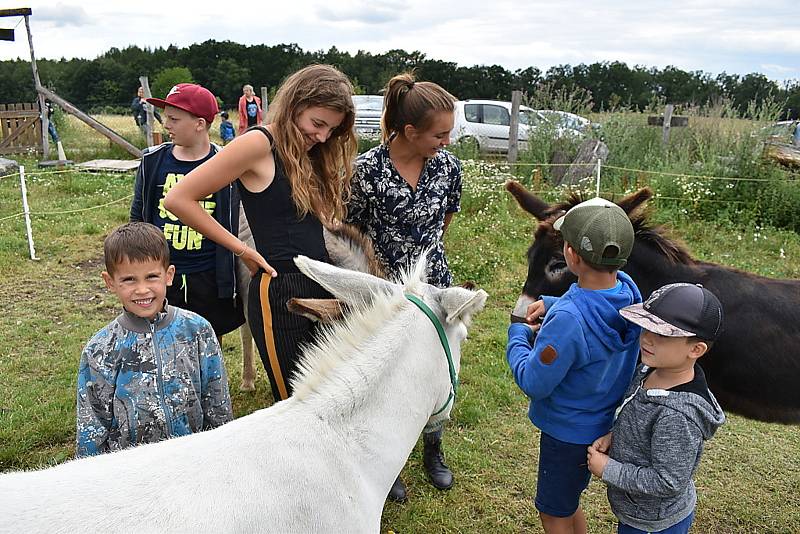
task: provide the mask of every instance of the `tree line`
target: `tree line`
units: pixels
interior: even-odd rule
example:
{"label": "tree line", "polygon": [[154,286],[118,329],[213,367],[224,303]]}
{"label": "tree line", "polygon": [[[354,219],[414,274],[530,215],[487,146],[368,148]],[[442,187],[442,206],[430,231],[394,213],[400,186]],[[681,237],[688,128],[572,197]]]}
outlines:
{"label": "tree line", "polygon": [[[584,103],[594,111],[621,109],[644,110],[660,103],[696,106],[725,102],[743,116],[755,105],[768,100],[781,106],[783,118],[798,118],[800,114],[800,80],[781,85],[758,73],[743,75],[722,73],[715,75],[701,71],[686,71],[670,66],[662,69],[615,62],[555,66],[544,72],[533,66],[512,71],[498,65],[459,66],[454,62],[431,59],[419,51],[392,50],[377,55],[363,50],[353,54],[332,47],[326,51],[304,51],[297,44],[244,45],[229,41],[207,41],[186,47],[144,48],[133,46],[122,49],[112,48],[95,59],[37,60],[41,82],[79,107],[91,112],[128,107],[136,92],[139,75],[149,76],[154,96],[163,97],[166,90],[176,81],[192,81],[208,88],[219,97],[225,109],[235,108],[243,85],[249,83],[257,89],[265,85],[273,91],[288,74],[308,64],[317,62],[335,65],[352,78],[358,93],[377,94],[390,77],[400,72],[415,69],[418,78],[439,83],[460,99],[479,98],[509,100],[512,90],[521,90],[530,97],[543,90],[587,95]],[[0,61],[0,102],[34,102],[35,96],[29,61],[17,60]]]}

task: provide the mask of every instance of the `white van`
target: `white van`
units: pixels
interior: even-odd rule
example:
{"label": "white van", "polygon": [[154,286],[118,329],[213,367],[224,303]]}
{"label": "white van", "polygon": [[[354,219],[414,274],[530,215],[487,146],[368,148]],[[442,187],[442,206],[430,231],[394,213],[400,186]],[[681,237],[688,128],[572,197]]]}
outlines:
{"label": "white van", "polygon": [[354,127],[357,135],[364,137],[380,138],[380,124],[383,107],[383,97],[379,95],[353,95],[352,98],[355,109],[355,122]]}
{"label": "white van", "polygon": [[[451,137],[453,143],[471,144],[481,152],[499,152],[504,153],[508,151],[511,109],[511,102],[488,100],[467,100],[455,102],[455,124]],[[576,139],[584,137],[591,128],[589,120],[568,112],[549,110],[535,110],[527,106],[521,105],[519,111],[518,148],[521,152],[527,150],[529,135],[536,128],[545,128],[555,137],[566,137]]]}
{"label": "white van", "polygon": [[[510,102],[487,100],[469,100],[455,102],[455,117],[454,128],[451,135],[452,143],[472,144],[481,152],[508,152],[511,106]],[[519,114],[518,145],[519,151],[527,150],[528,130],[528,125],[534,122],[534,110],[526,106],[520,106]]]}

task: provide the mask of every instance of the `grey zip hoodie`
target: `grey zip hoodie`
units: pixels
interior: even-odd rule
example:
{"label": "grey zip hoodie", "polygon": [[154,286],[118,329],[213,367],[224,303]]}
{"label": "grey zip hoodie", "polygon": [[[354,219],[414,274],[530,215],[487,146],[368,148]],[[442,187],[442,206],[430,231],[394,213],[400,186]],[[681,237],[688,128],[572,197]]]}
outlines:
{"label": "grey zip hoodie", "polygon": [[668,389],[644,389],[642,384],[650,369],[640,363],[620,408],[612,430],[612,443],[609,453],[610,458],[603,472],[602,480],[607,483],[607,494],[613,512],[622,523],[646,531],[664,530],[690,516],[695,507],[697,496],[692,478],[700,461],[704,442],[712,437],[717,428],[725,422],[724,413],[708,388],[702,368],[695,364],[695,377],[691,382]]}

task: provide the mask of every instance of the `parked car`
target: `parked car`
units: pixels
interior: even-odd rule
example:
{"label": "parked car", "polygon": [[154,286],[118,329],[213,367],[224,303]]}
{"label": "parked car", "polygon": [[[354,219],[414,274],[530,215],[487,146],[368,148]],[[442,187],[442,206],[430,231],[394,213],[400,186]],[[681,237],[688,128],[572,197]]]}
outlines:
{"label": "parked car", "polygon": [[549,124],[556,128],[560,134],[565,135],[581,137],[589,132],[592,127],[592,123],[587,119],[573,113],[563,111],[551,110],[537,110],[536,113],[539,117],[543,117]]}
{"label": "parked car", "polygon": [[352,99],[355,107],[355,126],[356,134],[360,136],[371,137],[380,137],[380,124],[383,107],[383,97],[379,95],[353,95]]}
{"label": "parked car", "polygon": [[[507,152],[508,148],[511,111],[511,102],[490,100],[466,100],[455,103],[455,124],[451,139],[463,145],[472,145],[481,152]],[[519,111],[518,146],[520,151],[527,150],[530,132],[538,128],[552,128],[555,137],[583,138],[591,128],[589,120],[571,113],[551,110],[535,110],[527,106],[521,105]]]}
{"label": "parked car", "polygon": [[786,120],[779,121],[770,126],[762,128],[760,134],[765,137],[763,154],[768,158],[788,167],[795,168],[800,167],[800,120]]}
{"label": "parked car", "polygon": [[[508,148],[511,110],[511,102],[488,100],[466,100],[455,102],[455,117],[454,128],[451,135],[452,142],[467,146],[472,146],[480,152],[507,152]],[[527,150],[528,130],[527,125],[533,121],[532,115],[536,111],[526,106],[520,106],[518,136],[518,146],[520,150]]]}

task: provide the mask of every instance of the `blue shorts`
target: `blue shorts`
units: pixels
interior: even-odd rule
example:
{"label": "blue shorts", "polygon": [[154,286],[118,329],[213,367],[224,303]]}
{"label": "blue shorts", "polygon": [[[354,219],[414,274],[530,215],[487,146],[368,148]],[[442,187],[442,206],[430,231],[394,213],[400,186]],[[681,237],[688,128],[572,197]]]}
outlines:
{"label": "blue shorts", "polygon": [[556,439],[542,431],[540,442],[538,477],[535,504],[538,511],[556,517],[568,517],[574,514],[579,507],[580,495],[588,486],[591,476],[587,466],[587,449],[590,444],[571,444]]}
{"label": "blue shorts", "polygon": [[694,516],[694,510],[689,516],[680,522],[666,529],[657,531],[645,531],[620,523],[618,525],[617,533],[620,534],[687,534],[693,522]]}
{"label": "blue shorts", "polygon": [[617,526],[617,534],[687,534],[694,521],[694,510],[687,518],[682,521],[662,530],[655,530],[647,531],[632,527],[623,523],[619,523]]}

